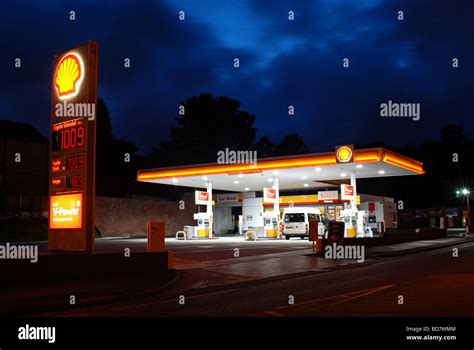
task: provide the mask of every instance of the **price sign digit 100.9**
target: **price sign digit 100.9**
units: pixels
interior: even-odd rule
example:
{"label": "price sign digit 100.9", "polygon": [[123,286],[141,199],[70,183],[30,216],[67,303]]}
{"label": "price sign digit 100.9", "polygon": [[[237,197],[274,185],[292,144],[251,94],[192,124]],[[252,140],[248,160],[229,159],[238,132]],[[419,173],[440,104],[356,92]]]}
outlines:
{"label": "price sign digit 100.9", "polygon": [[63,151],[71,149],[78,149],[83,147],[85,143],[85,129],[82,120],[77,120],[73,122],[65,122],[56,124],[53,126],[52,143],[52,151]]}

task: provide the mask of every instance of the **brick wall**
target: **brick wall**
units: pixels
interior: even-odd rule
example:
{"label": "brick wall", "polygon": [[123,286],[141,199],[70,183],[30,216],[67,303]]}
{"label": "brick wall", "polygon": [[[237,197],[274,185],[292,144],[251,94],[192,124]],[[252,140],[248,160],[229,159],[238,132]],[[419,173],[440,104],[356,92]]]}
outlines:
{"label": "brick wall", "polygon": [[194,201],[194,197],[192,193],[183,195],[183,200],[185,204],[185,210],[180,210],[178,201],[168,201],[149,199],[130,199],[103,197],[96,197],[96,225],[102,233],[103,237],[122,236],[126,235],[135,236],[142,236],[146,235],[146,224],[147,220],[165,221],[165,232],[166,236],[174,236],[178,230],[182,230],[184,225],[197,225],[192,215],[198,211]]}

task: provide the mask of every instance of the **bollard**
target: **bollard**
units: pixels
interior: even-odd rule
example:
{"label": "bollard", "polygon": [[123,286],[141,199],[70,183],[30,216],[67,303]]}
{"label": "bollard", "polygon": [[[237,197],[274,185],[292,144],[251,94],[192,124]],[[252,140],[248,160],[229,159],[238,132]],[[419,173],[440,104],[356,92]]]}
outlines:
{"label": "bollard", "polygon": [[164,227],[164,222],[160,221],[147,221],[147,252],[160,252],[164,251],[165,242],[164,241],[165,232]]}
{"label": "bollard", "polygon": [[309,239],[312,243],[313,249],[313,253],[318,254],[322,252],[322,239],[319,237],[318,232],[318,222],[316,219],[312,218],[309,221]]}

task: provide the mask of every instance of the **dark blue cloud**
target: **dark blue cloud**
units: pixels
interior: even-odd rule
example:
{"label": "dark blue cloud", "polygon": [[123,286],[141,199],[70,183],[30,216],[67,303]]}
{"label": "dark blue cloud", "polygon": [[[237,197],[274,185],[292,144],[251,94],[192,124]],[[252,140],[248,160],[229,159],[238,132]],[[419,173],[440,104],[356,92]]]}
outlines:
{"label": "dark blue cloud", "polygon": [[[0,72],[3,84],[0,90],[0,118],[30,122],[44,133],[48,133],[52,55],[91,39],[98,40],[100,48],[99,92],[110,108],[115,136],[128,136],[144,151],[167,138],[169,129],[173,125],[179,102],[202,92],[224,95],[241,100],[243,108],[256,115],[259,132],[277,140],[289,132],[298,132],[316,150],[330,150],[334,144],[346,142],[360,143],[381,140],[395,144],[415,143],[437,135],[439,128],[448,123],[462,123],[472,137],[474,105],[473,61],[474,7],[470,1],[408,1],[358,0],[281,1],[253,0],[231,1],[205,0],[166,0],[158,1],[105,1],[67,2],[51,1],[5,2],[0,13]],[[402,119],[381,119],[378,106],[389,99],[401,102],[420,102],[422,117],[418,122]],[[22,70],[13,68],[14,57],[22,57]],[[453,69],[450,64],[453,57],[459,58],[461,68]],[[296,116],[287,116],[288,105],[295,105]],[[341,62],[344,57],[350,58],[350,69],[344,69]],[[131,58],[131,69],[123,68],[123,58]],[[234,57],[240,58],[241,68],[235,69],[232,65]],[[180,9],[186,12],[185,22],[177,20]],[[76,21],[70,22],[68,18],[70,10],[76,11]],[[405,21],[397,21],[398,10],[404,10]],[[295,11],[295,21],[288,21],[289,10]]]}

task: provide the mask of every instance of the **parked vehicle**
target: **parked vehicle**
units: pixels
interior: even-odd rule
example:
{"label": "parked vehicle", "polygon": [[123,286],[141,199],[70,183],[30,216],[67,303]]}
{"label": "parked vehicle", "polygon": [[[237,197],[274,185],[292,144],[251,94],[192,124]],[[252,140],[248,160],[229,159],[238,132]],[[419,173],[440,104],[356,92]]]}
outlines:
{"label": "parked vehicle", "polygon": [[318,235],[325,238],[327,229],[321,214],[320,210],[315,208],[309,207],[292,207],[290,208],[285,208],[283,213],[282,222],[282,231],[284,236],[288,240],[292,237],[299,237],[302,239],[309,236],[309,221],[313,218],[317,220],[318,224]]}

